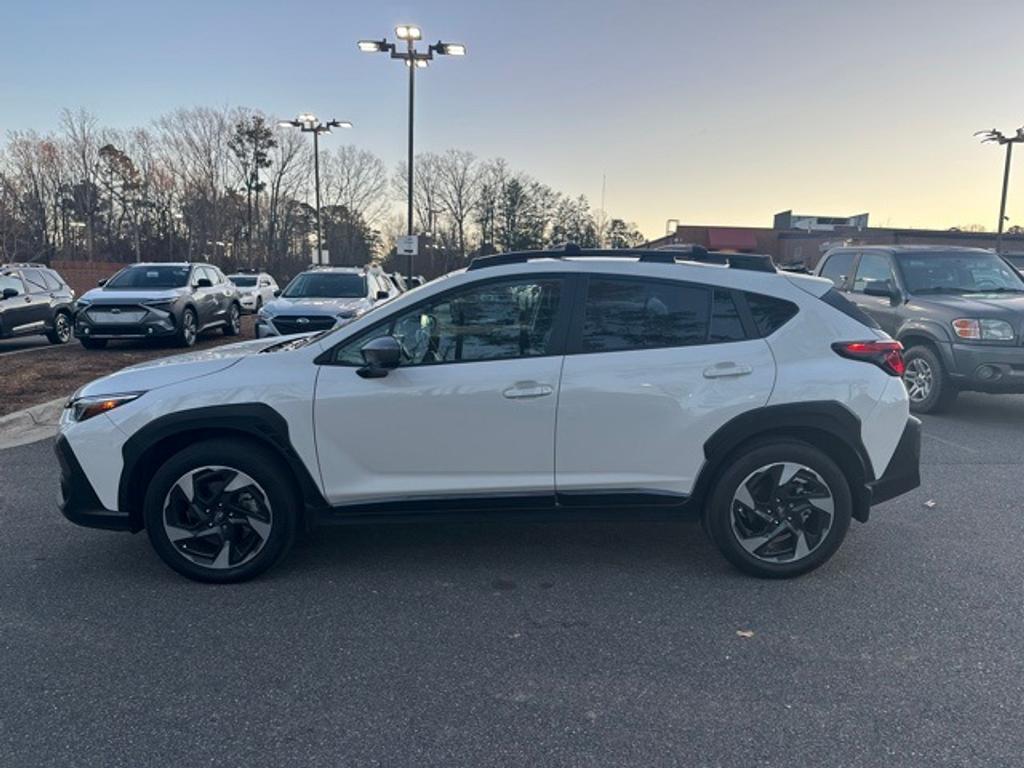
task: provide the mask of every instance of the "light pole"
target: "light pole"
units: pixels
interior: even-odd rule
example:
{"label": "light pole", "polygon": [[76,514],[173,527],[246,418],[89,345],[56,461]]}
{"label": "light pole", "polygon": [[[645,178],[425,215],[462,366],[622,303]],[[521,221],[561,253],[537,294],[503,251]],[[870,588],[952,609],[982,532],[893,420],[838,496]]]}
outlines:
{"label": "light pole", "polygon": [[[396,38],[406,43],[406,50],[402,51],[397,50],[397,45],[386,40],[362,40],[358,42],[359,51],[370,53],[389,53],[391,58],[404,61],[408,69],[408,150],[407,169],[408,173],[407,194],[407,235],[414,235],[414,200],[413,196],[414,176],[414,113],[415,71],[419,68],[426,68],[435,55],[465,56],[466,46],[459,43],[446,43],[442,41],[429,45],[426,51],[417,51],[415,43],[422,38],[422,31],[418,26],[405,24],[395,27]],[[411,285],[414,268],[413,263],[414,257],[411,252],[408,257],[408,277]]]}
{"label": "light pole", "polygon": [[1024,143],[1024,126],[1017,129],[1016,134],[1008,137],[996,129],[976,132],[974,136],[983,135],[982,143],[997,143],[1006,147],[999,217],[997,231],[996,251],[1001,254],[1004,225],[1006,219],[1005,213],[1012,154],[1012,146],[1016,143]]}
{"label": "light pole", "polygon": [[313,134],[314,154],[315,200],[315,209],[317,252],[316,265],[322,265],[322,253],[320,207],[319,152],[318,144],[319,134],[331,134],[331,129],[336,127],[351,128],[353,123],[346,121],[331,120],[326,123],[320,123],[316,116],[310,113],[304,113],[297,116],[294,120],[277,122],[280,127],[291,127],[296,128],[304,132]]}

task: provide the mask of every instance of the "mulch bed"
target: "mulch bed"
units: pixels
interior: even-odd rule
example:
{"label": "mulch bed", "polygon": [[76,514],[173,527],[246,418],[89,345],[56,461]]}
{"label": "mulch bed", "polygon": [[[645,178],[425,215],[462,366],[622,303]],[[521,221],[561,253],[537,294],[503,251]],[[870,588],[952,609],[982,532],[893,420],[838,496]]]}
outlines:
{"label": "mulch bed", "polygon": [[39,404],[70,395],[81,386],[95,379],[137,363],[153,359],[254,338],[254,319],[246,315],[242,320],[242,334],[237,337],[226,337],[219,329],[200,336],[191,351],[161,343],[127,341],[123,342],[112,341],[104,350],[86,350],[75,339],[66,345],[50,347],[43,350],[0,356],[0,416]]}

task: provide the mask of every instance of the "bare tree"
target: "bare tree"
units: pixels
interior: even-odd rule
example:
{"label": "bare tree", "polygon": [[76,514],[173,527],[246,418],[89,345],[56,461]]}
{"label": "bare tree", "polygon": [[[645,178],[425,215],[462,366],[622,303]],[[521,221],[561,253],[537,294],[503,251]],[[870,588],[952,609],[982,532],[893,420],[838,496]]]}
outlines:
{"label": "bare tree", "polygon": [[375,224],[388,209],[387,188],[388,181],[386,167],[382,160],[371,152],[351,145],[346,145],[337,148],[334,152],[325,154],[321,164],[321,184],[326,205],[343,207],[352,214],[361,218],[368,224]]}
{"label": "bare tree", "polygon": [[468,251],[467,244],[467,225],[476,206],[481,179],[477,159],[471,152],[451,149],[438,158],[436,169],[438,176],[438,196],[453,225],[459,258],[464,259]]}

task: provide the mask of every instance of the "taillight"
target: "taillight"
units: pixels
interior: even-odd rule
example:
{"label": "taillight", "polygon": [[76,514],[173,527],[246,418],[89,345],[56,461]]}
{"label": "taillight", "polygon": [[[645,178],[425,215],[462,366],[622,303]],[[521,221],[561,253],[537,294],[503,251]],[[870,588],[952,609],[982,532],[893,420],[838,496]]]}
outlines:
{"label": "taillight", "polygon": [[903,376],[905,369],[905,364],[902,353],[903,346],[900,342],[888,340],[884,341],[837,342],[832,344],[832,348],[836,353],[845,358],[873,363],[892,376]]}

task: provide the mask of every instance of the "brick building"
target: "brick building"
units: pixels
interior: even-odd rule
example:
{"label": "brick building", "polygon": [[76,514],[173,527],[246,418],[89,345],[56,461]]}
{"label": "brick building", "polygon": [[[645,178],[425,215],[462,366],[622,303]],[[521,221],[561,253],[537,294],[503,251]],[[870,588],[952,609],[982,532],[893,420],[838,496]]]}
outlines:
{"label": "brick building", "polygon": [[[714,250],[769,254],[779,264],[803,264],[812,268],[829,247],[848,244],[963,246],[995,249],[996,233],[952,230],[936,230],[872,227],[868,223],[868,214],[845,217],[801,215],[786,211],[775,215],[772,227],[728,227],[709,225],[678,225],[673,233],[649,242],[650,247],[675,244],[695,244]],[[1003,250],[1007,252],[1024,252],[1024,234],[1005,234],[1003,240]]]}

